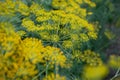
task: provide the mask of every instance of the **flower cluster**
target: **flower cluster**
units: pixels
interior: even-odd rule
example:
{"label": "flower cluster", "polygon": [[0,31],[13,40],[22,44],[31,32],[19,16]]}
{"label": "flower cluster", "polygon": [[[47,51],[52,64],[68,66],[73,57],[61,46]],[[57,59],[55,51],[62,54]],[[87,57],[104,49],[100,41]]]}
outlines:
{"label": "flower cluster", "polygon": [[[93,39],[97,39],[97,31],[94,24],[89,23],[86,19],[87,13],[88,13],[85,8],[83,8],[79,5],[86,4],[87,4],[93,7],[95,7],[95,4],[89,0],[68,0],[70,1],[64,0],[54,0],[51,2],[51,6],[52,8],[48,11],[41,5],[35,2],[27,3],[23,1],[20,0],[16,1],[11,0],[7,0],[1,2],[2,5],[0,9],[1,11],[3,5],[5,7],[9,14],[12,14],[14,18],[15,17],[17,16],[16,21],[16,22],[18,21],[17,19],[19,19],[19,21],[17,24],[14,23],[16,29],[18,29],[18,23],[19,25],[20,31],[23,31],[24,33],[25,34],[20,34],[18,30],[18,34],[22,36],[32,36],[28,34],[30,33],[33,34],[32,37],[34,36],[34,31],[42,41],[42,42],[46,44],[46,40],[50,45],[50,46],[54,44],[55,42],[55,45],[59,46],[60,49],[64,48],[65,49],[71,49],[69,50],[76,49],[80,49],[81,45],[78,45],[89,41],[89,40]],[[8,15],[3,11],[0,12],[4,12],[0,15],[4,14],[6,16]],[[13,7],[9,9],[10,8],[5,5],[10,4],[10,7]],[[11,10],[13,11],[8,11]],[[22,29],[24,28],[25,30]],[[10,10],[7,10],[8,9]]]}
{"label": "flower cluster", "polygon": [[78,61],[81,61],[86,63],[91,66],[103,65],[101,64],[103,64],[99,54],[94,52],[90,50],[85,50],[83,53],[79,51],[75,51],[73,52],[74,56],[73,58],[76,59],[78,59]]}
{"label": "flower cluster", "polygon": [[[50,66],[51,65],[57,65],[61,67],[66,67],[66,58],[60,50],[60,49],[48,46],[44,47],[41,42],[41,41],[35,38],[25,38],[23,41],[18,34],[14,32],[14,30],[13,26],[9,23],[0,23],[0,55],[0,78],[13,79],[24,79],[22,80],[30,79],[36,75],[37,73],[38,75],[39,70],[37,70],[36,65],[37,64],[39,63],[46,64],[46,62],[51,62]],[[43,64],[42,66],[44,66]]]}
{"label": "flower cluster", "polygon": [[[49,1],[43,0],[2,0],[0,3],[0,79],[13,80],[24,80],[37,79],[39,78],[45,80],[66,80],[66,77],[58,75],[62,73],[63,72],[59,73],[60,69],[64,69],[70,67],[72,62],[76,59],[80,62],[82,62],[91,66],[84,69],[87,74],[84,75],[90,79],[93,78],[92,71],[88,72],[90,70],[95,70],[99,71],[102,69],[106,71],[107,73],[106,69],[107,68],[102,65],[102,61],[99,54],[96,53],[90,50],[88,50],[82,49],[83,45],[92,40],[96,40],[98,37],[98,30],[95,23],[91,23],[86,19],[87,15],[91,14],[83,5],[87,5],[91,7],[96,7],[95,3],[90,0],[46,0]],[[45,9],[44,3],[48,5],[49,9]],[[104,71],[100,73],[100,77],[104,75]],[[99,66],[95,68],[94,66]],[[99,74],[95,76],[99,76]],[[89,76],[87,75],[92,74]],[[3,20],[1,20],[2,17]],[[70,70],[65,70],[68,71]]]}
{"label": "flower cluster", "polygon": [[92,2],[89,0],[53,0],[52,2],[52,6],[56,9],[64,10],[66,13],[69,13],[77,15],[83,18],[85,18],[87,14],[87,13],[86,9],[81,7],[80,5],[85,4],[90,5],[88,6],[95,7],[96,6],[94,2]]}
{"label": "flower cluster", "polygon": [[[90,3],[90,1],[89,0],[85,2],[79,3],[78,2],[80,1],[74,0],[70,0],[69,3],[67,1],[63,0],[59,1],[60,0],[53,0],[51,4],[52,4],[53,9],[49,10],[50,11],[45,10],[42,6],[37,3],[33,2],[28,8],[29,8],[29,15],[26,16],[22,18],[21,23],[22,21],[21,26],[23,27],[27,30],[26,34],[23,35],[28,35],[27,31],[32,33],[37,32],[35,33],[39,36],[43,43],[45,43],[47,42],[52,45],[54,44],[60,47],[58,48],[71,49],[69,50],[78,48],[79,50],[81,45],[78,44],[82,44],[89,41],[89,40],[94,39],[94,40],[97,39],[97,32],[96,27],[95,25],[88,22],[85,18],[87,13],[85,8],[80,7],[79,5],[83,3],[91,4],[92,4],[93,6],[92,2]],[[23,12],[20,12],[23,10],[17,12],[21,13],[23,16]],[[25,3],[21,2],[22,3],[27,6]],[[24,12],[27,14],[25,10]],[[33,15],[34,17],[34,18],[32,17]],[[55,7],[55,11],[54,9]],[[63,5],[60,5],[61,4]],[[71,10],[72,9],[74,10]],[[79,13],[76,13],[77,12]]]}

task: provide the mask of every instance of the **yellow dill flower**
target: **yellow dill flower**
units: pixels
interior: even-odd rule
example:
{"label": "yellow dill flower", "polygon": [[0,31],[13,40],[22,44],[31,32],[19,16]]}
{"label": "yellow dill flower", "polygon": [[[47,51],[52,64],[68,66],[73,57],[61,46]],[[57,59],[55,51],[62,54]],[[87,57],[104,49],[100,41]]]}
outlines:
{"label": "yellow dill flower", "polygon": [[37,14],[35,13],[41,9],[41,6],[38,4],[33,2],[29,9],[31,10],[29,11],[35,14]]}
{"label": "yellow dill flower", "polygon": [[42,27],[44,27],[45,30],[49,30],[50,32],[50,30],[54,30],[54,27],[51,25],[47,23],[44,23]]}
{"label": "yellow dill flower", "polygon": [[46,47],[45,48],[45,54],[44,52],[45,58],[46,60],[51,61],[49,62],[53,64],[60,65],[62,67],[66,67],[66,58],[64,54],[60,51],[60,49],[53,47],[48,46]]}
{"label": "yellow dill flower", "polygon": [[28,29],[26,30],[33,31],[40,29],[34,24],[34,22],[32,20],[28,19],[27,20],[26,18],[22,20],[22,24],[20,24],[24,27]]}
{"label": "yellow dill flower", "polygon": [[83,0],[76,0],[74,1],[80,4],[84,3],[83,2]]}
{"label": "yellow dill flower", "polygon": [[120,62],[119,64],[120,60],[120,56],[112,55],[111,55],[108,61],[109,66],[113,67],[114,68],[119,68],[120,66]]}
{"label": "yellow dill flower", "polygon": [[93,32],[88,32],[88,36],[93,39],[97,39],[97,33]]}
{"label": "yellow dill flower", "polygon": [[17,72],[17,76],[22,76],[22,75],[26,76],[27,75],[31,76],[31,77],[37,73],[38,73],[38,71],[34,69],[36,68],[35,65],[34,65],[29,62],[22,62],[24,63],[19,66],[19,70]]}
{"label": "yellow dill flower", "polygon": [[5,0],[6,4],[9,4],[9,9],[14,9],[16,4],[16,2],[11,0]]}
{"label": "yellow dill flower", "polygon": [[73,53],[73,59],[77,59],[79,61],[85,62],[87,64],[91,66],[95,66],[100,65],[103,63],[101,59],[99,54],[94,52],[90,50],[86,50],[83,52],[82,52],[78,50],[74,50]]}
{"label": "yellow dill flower", "polygon": [[[0,74],[0,76],[3,75],[4,75],[4,79],[14,79],[16,76],[16,80],[18,78],[22,79],[22,76],[28,76],[28,79],[33,76],[37,74],[38,71],[36,70],[36,66],[31,63],[32,62],[24,61],[23,57],[19,55],[16,53],[12,55],[6,58],[6,57],[2,55],[2,59],[1,57],[0,60],[1,58],[0,63],[2,63],[2,66],[0,66],[0,72],[4,72]],[[14,57],[16,58],[13,58]]]}
{"label": "yellow dill flower", "polygon": [[45,28],[46,27],[37,25],[38,28],[36,28],[36,32],[37,30],[40,31],[45,30]]}
{"label": "yellow dill flower", "polygon": [[21,13],[23,15],[28,16],[30,14],[29,7],[27,5],[20,1],[18,1],[18,7],[17,11]]}
{"label": "yellow dill flower", "polygon": [[52,3],[53,7],[58,8],[62,8],[63,9],[67,6],[67,2],[64,0],[53,0]]}
{"label": "yellow dill flower", "polygon": [[36,19],[36,21],[41,22],[48,20],[49,20],[49,18],[45,16],[38,16]]}
{"label": "yellow dill flower", "polygon": [[68,1],[71,2],[67,4],[71,4],[69,5],[74,6],[75,10],[76,8],[80,8],[80,6],[73,0]]}
{"label": "yellow dill flower", "polygon": [[20,30],[22,31],[17,31],[17,34],[21,36],[25,35],[26,33],[27,32]]}
{"label": "yellow dill flower", "polygon": [[[9,51],[3,55],[2,51],[0,53],[0,73],[3,69],[4,73],[1,73],[0,76],[5,75],[6,78],[9,79],[29,79],[34,76],[38,73],[38,69],[37,71],[36,66],[37,63],[41,63],[46,64],[44,63],[48,61],[52,64],[50,65],[59,65],[61,67],[66,67],[66,58],[62,52],[57,48],[48,46],[44,48],[40,40],[33,38],[26,38],[23,40],[21,40],[18,34],[19,33],[15,33],[13,28],[11,28],[12,26],[11,24],[5,23],[0,23],[0,34],[3,38],[0,39],[0,43],[3,45],[0,45],[1,50],[2,50]],[[9,27],[6,26],[10,25],[9,26]]]}
{"label": "yellow dill flower", "polygon": [[45,16],[48,17],[52,14],[50,12],[43,10],[45,9],[39,9],[41,10],[37,10],[36,13],[34,13],[37,17],[41,16]]}
{"label": "yellow dill flower", "polygon": [[58,74],[51,73],[51,74],[47,76],[44,78],[42,79],[45,80],[66,80],[66,77],[62,76],[61,76]]}
{"label": "yellow dill flower", "polygon": [[8,37],[9,35],[14,36],[15,34],[14,29],[12,24],[7,22],[0,22],[0,32],[3,33],[5,33]]}
{"label": "yellow dill flower", "polygon": [[104,65],[96,66],[85,66],[83,72],[84,70],[83,76],[86,78],[84,79],[93,80],[101,80],[105,77],[106,77],[109,71],[108,72],[108,67],[107,66],[103,64]]}
{"label": "yellow dill flower", "polygon": [[63,29],[61,29],[60,33],[66,35],[67,35],[71,32],[67,29],[65,28]]}
{"label": "yellow dill flower", "polygon": [[75,0],[70,0],[68,3],[67,7],[65,8],[65,12],[70,13],[77,15],[82,18],[85,18],[86,14],[86,9],[81,8],[78,3],[75,2]]}
{"label": "yellow dill flower", "polygon": [[50,40],[50,34],[46,31],[41,32],[39,33],[41,38],[44,40]]}
{"label": "yellow dill flower", "polygon": [[84,0],[84,2],[88,4],[88,5],[92,7],[96,7],[96,4],[90,0]]}
{"label": "yellow dill flower", "polygon": [[0,1],[0,15],[4,15],[2,16],[8,15],[13,16],[15,11],[16,2],[14,2],[10,0],[5,0],[5,2]]}
{"label": "yellow dill flower", "polygon": [[75,14],[83,18],[84,17],[86,16],[86,9],[82,9],[79,5],[81,5],[79,3],[83,1],[79,0],[81,1],[69,0],[71,1],[63,0],[58,1],[60,0],[53,0],[52,2],[52,6],[55,8],[62,10],[66,11],[64,12]]}
{"label": "yellow dill flower", "polygon": [[73,46],[73,45],[72,41],[64,41],[62,45],[64,48],[72,48]]}
{"label": "yellow dill flower", "polygon": [[91,31],[94,32],[95,30],[94,25],[84,21],[84,24],[86,29],[91,32]]}
{"label": "yellow dill flower", "polygon": [[0,42],[1,52],[0,50],[1,54],[5,54],[6,57],[8,57],[14,53],[14,50],[16,50],[16,46],[19,42],[20,40],[20,36],[15,33],[14,30],[13,26],[9,23],[0,23]]}
{"label": "yellow dill flower", "polygon": [[99,54],[94,52],[90,50],[85,50],[84,53],[84,57],[86,62],[92,66],[97,65],[101,65],[102,63],[102,61]]}
{"label": "yellow dill flower", "polygon": [[37,69],[36,71],[35,68],[36,66],[32,64],[28,61],[27,62],[25,61],[24,60],[23,54],[22,53],[21,55],[22,51],[20,53],[18,48],[21,44],[20,41],[21,41],[19,36],[18,34],[14,32],[14,29],[12,25],[8,23],[0,23],[0,35],[4,38],[1,40],[0,38],[0,72],[4,72],[0,74],[0,76],[4,76],[3,75],[5,76],[2,78],[6,79],[10,79],[11,80],[15,78],[15,77],[19,77],[20,78],[22,76],[31,76],[31,77],[35,75],[37,73]]}
{"label": "yellow dill flower", "polygon": [[[80,42],[82,43],[84,41],[85,42],[89,40],[89,36],[88,38],[87,34],[90,32],[93,32],[94,35],[96,34],[95,31],[94,26],[93,28],[94,25],[87,22],[86,20],[75,14],[78,8],[80,8],[80,13],[81,12],[84,13],[85,11],[85,15],[83,16],[86,16],[86,9],[83,9],[79,7],[79,5],[73,0],[71,0],[70,3],[67,3],[68,7],[67,5],[66,8],[70,7],[71,4],[72,8],[73,9],[75,8],[73,8],[76,4],[75,10],[76,9],[75,13],[67,12],[66,10],[62,9],[47,11],[43,10],[45,9],[36,10],[36,12],[34,14],[36,15],[36,19],[37,20],[33,21],[29,19],[23,19],[22,25],[29,31],[37,31],[43,41],[44,40],[49,41],[49,40],[57,42],[60,39],[64,40],[64,38],[67,39],[65,38],[67,35],[68,39],[70,36],[72,40],[76,39],[73,37],[75,36],[69,35],[69,33],[73,34],[75,32],[76,36],[75,34],[77,40],[78,40],[77,37],[78,37],[80,33],[81,35],[80,38],[81,36],[83,39],[84,40]],[[57,33],[61,35],[64,37],[58,37],[58,36],[57,34],[55,38],[51,33],[53,32],[59,32]],[[82,35],[82,30],[85,29],[87,33],[86,34],[87,35]],[[37,7],[37,4],[35,3],[33,3],[34,7],[36,4]],[[96,40],[96,36],[91,36],[93,35],[90,36],[95,37]],[[36,21],[39,23],[34,23]],[[73,47],[73,45],[70,47],[69,48]],[[39,8],[35,7],[36,8],[38,9]],[[66,2],[68,1],[63,1]],[[54,1],[53,2],[54,4]],[[76,31],[73,31],[74,30]]]}
{"label": "yellow dill flower", "polygon": [[34,13],[37,17],[36,16],[36,21],[39,22],[43,22],[49,20],[51,16],[51,13],[46,11],[43,9],[39,10],[37,10],[36,13]]}
{"label": "yellow dill flower", "polygon": [[[51,8],[55,8],[52,10],[46,11],[42,6],[37,3],[34,2],[34,1],[27,4],[23,3],[25,2],[21,0],[7,0],[4,2],[0,2],[0,15],[11,14],[9,15],[13,14],[17,16],[15,13],[20,13],[20,16],[18,16],[22,22],[20,25],[25,28],[29,32],[34,32],[34,31],[39,35],[41,40],[40,40],[33,38],[26,38],[23,40],[19,39],[21,35],[28,34],[23,31],[14,32],[14,29],[10,28],[7,27],[12,25],[4,23],[0,23],[0,77],[5,76],[7,80],[14,80],[12,79],[21,80],[29,80],[37,74],[38,74],[38,71],[36,65],[38,63],[43,63],[39,65],[46,67],[47,66],[43,66],[47,64],[44,63],[50,63],[50,65],[56,65],[59,67],[65,68],[69,65],[65,64],[67,63],[67,58],[59,48],[49,46],[43,47],[42,42],[48,43],[47,42],[52,43],[49,41],[58,42],[61,40],[64,42],[60,44],[62,48],[69,49],[75,49],[76,51],[76,46],[80,46],[81,43],[86,42],[91,38],[96,40],[97,36],[96,29],[94,29],[94,25],[89,23],[86,19],[87,12],[85,8],[81,8],[80,6],[83,2],[85,0],[52,0],[52,3]],[[77,55],[78,58],[90,65],[95,65],[100,64],[101,60],[95,53],[89,50],[87,50],[81,55]],[[52,73],[49,77],[49,75],[42,80],[66,80],[66,78],[58,74],[54,74]],[[92,7],[96,6],[95,5],[95,4],[89,0],[87,0],[84,2],[88,4]],[[78,42],[75,42],[79,40],[82,40]],[[54,69],[50,69],[51,72]],[[45,0],[41,0],[41,2],[43,1]],[[59,35],[55,34],[58,33]]]}
{"label": "yellow dill flower", "polygon": [[[35,68],[37,67],[29,62],[22,61],[22,62],[21,64],[18,60],[15,64],[15,61],[10,63],[10,62],[8,59],[6,62],[6,65],[4,69],[2,70],[4,70],[6,74],[6,78],[9,79],[14,79],[16,76],[16,80],[18,78],[23,79],[22,76],[26,76],[27,77],[28,75],[28,79],[33,76],[35,76],[38,72]],[[19,56],[18,58],[20,58]],[[9,63],[8,64],[8,62],[9,62]]]}
{"label": "yellow dill flower", "polygon": [[58,42],[59,40],[59,36],[55,34],[54,35],[50,35],[51,37],[51,41]]}
{"label": "yellow dill flower", "polygon": [[43,55],[41,53],[44,47],[42,45],[41,41],[37,40],[39,39],[31,38],[25,38],[27,39],[23,40],[19,46],[20,53],[25,57],[25,60],[29,60],[33,63],[35,64],[39,62],[42,62],[43,60]]}
{"label": "yellow dill flower", "polygon": [[72,34],[70,35],[72,40],[74,41],[78,41],[79,40],[79,36],[76,34]]}
{"label": "yellow dill flower", "polygon": [[80,38],[83,42],[87,42],[89,39],[87,35],[82,33],[81,35],[80,33]]}

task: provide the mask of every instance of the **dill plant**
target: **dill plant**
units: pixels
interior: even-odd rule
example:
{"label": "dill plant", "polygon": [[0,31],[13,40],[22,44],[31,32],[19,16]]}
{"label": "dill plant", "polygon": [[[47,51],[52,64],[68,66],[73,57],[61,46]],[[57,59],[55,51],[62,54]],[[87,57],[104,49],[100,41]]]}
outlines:
{"label": "dill plant", "polygon": [[[106,67],[102,66],[104,68],[99,68],[103,64],[99,54],[96,53],[91,50],[90,45],[88,45],[89,41],[93,41],[97,40],[99,29],[96,23],[92,23],[88,22],[86,16],[93,13],[88,11],[87,12],[86,8],[82,8],[83,4],[85,4],[91,7],[91,8],[96,6],[97,5],[93,2],[89,0],[33,0],[2,0],[4,1],[0,1],[0,29],[1,27],[0,34],[0,71],[2,71],[0,74],[0,78],[5,79],[3,78],[10,79],[24,79],[22,80],[30,79],[37,80],[41,79],[46,80],[71,80],[80,79],[82,76],[82,71],[84,71],[84,67],[85,65],[94,66],[98,66],[97,70],[104,70],[106,71],[97,76],[100,77],[105,77],[102,75],[107,74],[107,70]],[[68,72],[67,74],[63,72]],[[91,69],[95,69],[94,67]],[[88,75],[86,77],[90,78],[88,76]]]}

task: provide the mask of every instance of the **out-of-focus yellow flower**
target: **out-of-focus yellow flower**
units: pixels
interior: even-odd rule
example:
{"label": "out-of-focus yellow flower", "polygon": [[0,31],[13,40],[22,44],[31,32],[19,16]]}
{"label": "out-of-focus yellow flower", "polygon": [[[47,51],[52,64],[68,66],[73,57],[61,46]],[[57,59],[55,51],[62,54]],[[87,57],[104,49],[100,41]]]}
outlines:
{"label": "out-of-focus yellow flower", "polygon": [[120,66],[120,56],[111,55],[108,62],[110,64],[108,65],[114,68],[119,68]]}
{"label": "out-of-focus yellow flower", "polygon": [[104,65],[96,66],[88,66],[84,67],[84,68],[83,72],[84,70],[83,76],[86,78],[84,79],[93,80],[101,80],[105,77],[106,77],[109,71],[108,72],[108,67],[107,66],[103,64]]}

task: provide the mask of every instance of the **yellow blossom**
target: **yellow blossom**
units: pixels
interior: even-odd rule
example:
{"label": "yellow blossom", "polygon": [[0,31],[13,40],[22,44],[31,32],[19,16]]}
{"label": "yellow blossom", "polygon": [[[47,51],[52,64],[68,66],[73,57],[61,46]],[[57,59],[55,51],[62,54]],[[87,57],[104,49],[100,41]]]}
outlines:
{"label": "yellow blossom", "polygon": [[83,42],[87,42],[89,39],[87,35],[85,34],[80,34],[80,38]]}
{"label": "yellow blossom", "polygon": [[51,35],[51,40],[55,42],[58,42],[59,40],[59,36],[55,34],[56,35]]}
{"label": "yellow blossom", "polygon": [[20,1],[19,3],[18,1],[18,6],[19,6],[17,10],[18,11],[23,15],[28,16],[29,14],[29,9],[27,5]]}
{"label": "yellow blossom", "polygon": [[62,44],[64,48],[72,48],[73,46],[73,45],[72,41],[64,41],[63,44]]}
{"label": "yellow blossom", "polygon": [[22,26],[26,28],[30,31],[33,31],[38,29],[32,20],[28,19],[23,19],[22,22]]}
{"label": "yellow blossom", "polygon": [[66,80],[66,77],[62,76],[61,76],[58,74],[51,73],[51,74],[47,76],[44,78],[42,79],[45,80]]}
{"label": "yellow blossom", "polygon": [[84,72],[83,77],[84,75],[85,79],[92,80],[101,80],[105,77],[106,77],[108,73],[108,69],[106,65],[102,65],[98,66],[88,66],[84,67]]}
{"label": "yellow blossom", "polygon": [[60,49],[53,47],[48,46],[45,48],[45,52],[46,51],[44,55],[45,55],[46,60],[49,60],[51,64],[52,63],[58,65],[60,65],[62,67],[66,67],[66,58],[64,54],[60,51]]}
{"label": "yellow blossom", "polygon": [[93,32],[88,32],[88,36],[93,39],[97,39],[97,33]]}
{"label": "yellow blossom", "polygon": [[73,53],[74,57],[73,58],[78,60],[79,61],[85,62],[87,65],[93,66],[102,65],[103,63],[101,59],[99,54],[94,52],[90,50],[86,50],[83,52],[82,52],[78,50],[74,50]]}
{"label": "yellow blossom", "polygon": [[120,60],[120,56],[112,55],[111,55],[108,61],[109,66],[113,67],[114,68],[119,68],[120,66],[120,62],[119,64]]}
{"label": "yellow blossom", "polygon": [[42,63],[43,55],[40,53],[44,52],[41,50],[45,47],[43,47],[41,41],[37,40],[39,39],[31,38],[25,38],[27,39],[23,40],[21,44],[19,45],[20,49],[19,49],[21,54],[25,57],[25,60],[29,60],[33,63],[35,64],[41,61]]}

